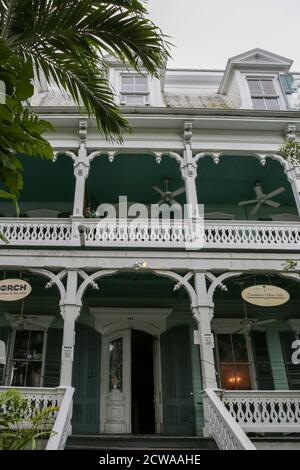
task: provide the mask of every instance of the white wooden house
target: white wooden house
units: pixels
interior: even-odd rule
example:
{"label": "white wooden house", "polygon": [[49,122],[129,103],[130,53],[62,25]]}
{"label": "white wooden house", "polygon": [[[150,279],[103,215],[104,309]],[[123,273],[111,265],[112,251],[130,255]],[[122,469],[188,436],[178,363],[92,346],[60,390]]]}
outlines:
{"label": "white wooden house", "polygon": [[[47,136],[56,153],[55,163],[22,157],[25,174],[25,186],[20,199],[21,216],[16,219],[9,201],[0,201],[0,230],[10,243],[0,242],[0,261],[3,280],[22,279],[31,284],[31,294],[21,300],[5,301],[0,291],[0,339],[6,344],[6,364],[0,367],[1,389],[16,385],[38,403],[59,402],[60,408],[55,425],[56,434],[49,441],[48,448],[64,448],[72,424],[72,435],[124,436],[189,437],[204,445],[205,438],[214,439],[221,449],[250,449],[264,445],[260,436],[276,432],[278,449],[283,435],[300,432],[300,367],[293,358],[300,327],[299,263],[300,259],[300,165],[297,159],[285,159],[278,152],[286,140],[297,141],[300,130],[300,73],[293,73],[291,60],[260,49],[254,49],[229,59],[225,70],[163,70],[159,79],[139,74],[108,58],[109,76],[119,103],[133,130],[120,145],[105,140],[92,120],[56,88],[38,85],[31,104],[40,115],[53,123],[56,131]],[[266,286],[276,297],[281,288],[286,296],[281,305],[255,305],[242,299],[244,288]],[[188,206],[184,218],[155,219],[137,214],[162,200],[167,206],[175,200],[177,208]],[[190,242],[193,226],[199,231],[202,244]],[[283,271],[288,259],[298,262],[294,271]],[[105,208],[115,208],[116,218],[104,217]]]}

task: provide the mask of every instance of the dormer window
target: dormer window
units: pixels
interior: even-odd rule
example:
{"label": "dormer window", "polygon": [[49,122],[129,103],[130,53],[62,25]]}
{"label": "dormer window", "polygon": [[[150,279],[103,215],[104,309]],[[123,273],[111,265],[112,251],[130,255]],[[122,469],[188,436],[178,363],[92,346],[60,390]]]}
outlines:
{"label": "dormer window", "polygon": [[276,90],[273,78],[269,78],[247,78],[248,83],[253,107],[253,109],[260,110],[276,110],[280,109],[279,104],[279,96]]}
{"label": "dormer window", "polygon": [[121,74],[120,100],[120,104],[124,105],[133,106],[142,106],[149,105],[149,90],[148,77],[137,74]]}

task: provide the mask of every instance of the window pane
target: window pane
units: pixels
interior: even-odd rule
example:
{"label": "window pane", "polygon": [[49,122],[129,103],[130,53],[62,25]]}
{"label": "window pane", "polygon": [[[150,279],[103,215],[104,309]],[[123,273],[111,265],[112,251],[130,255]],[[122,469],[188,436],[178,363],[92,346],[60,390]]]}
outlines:
{"label": "window pane", "polygon": [[251,383],[249,365],[235,365],[236,388],[236,389],[241,390],[250,390],[251,388]]}
{"label": "window pane", "polygon": [[144,95],[122,95],[121,100],[121,101],[125,101],[127,105],[144,105]]}
{"label": "window pane", "polygon": [[277,95],[274,85],[273,80],[261,80],[261,83],[264,95]]}
{"label": "window pane", "polygon": [[217,335],[218,344],[219,354],[220,363],[231,363],[234,361],[231,343],[231,335],[227,334],[219,334],[221,335]]}
{"label": "window pane", "polygon": [[38,361],[13,361],[13,375],[12,386],[18,386],[37,387],[41,386],[41,380],[42,362]]}
{"label": "window pane", "polygon": [[123,92],[134,92],[134,76],[122,76],[122,83],[121,88]]}
{"label": "window pane", "polygon": [[263,90],[261,86],[261,84],[259,80],[248,80],[249,88],[250,88],[250,92],[252,96],[258,95],[262,95],[263,94]]}
{"label": "window pane", "polygon": [[271,110],[278,110],[279,108],[278,99],[276,98],[265,98],[266,108],[266,109]]}
{"label": "window pane", "polygon": [[30,338],[29,350],[32,357],[30,357],[34,360],[42,359],[43,343],[44,333],[40,331],[31,331]]}
{"label": "window pane", "polygon": [[230,390],[251,390],[251,384],[249,366],[247,365],[225,364],[227,365],[221,364],[220,368],[221,378],[221,384],[223,388]]}
{"label": "window pane", "polygon": [[233,334],[232,337],[234,353],[234,362],[239,363],[248,363],[248,356],[245,336],[241,334]]}
{"label": "window pane", "polygon": [[148,84],[147,77],[137,76],[136,75],[135,84],[135,91],[138,92],[147,92],[148,90]]}
{"label": "window pane", "polygon": [[110,361],[109,384],[109,390],[116,389],[122,390],[123,368],[123,338],[118,338],[110,343]]}
{"label": "window pane", "polygon": [[15,358],[22,359],[29,359],[30,354],[29,347],[29,340],[30,332],[28,331],[16,331],[16,333],[14,349],[13,357]]}
{"label": "window pane", "polygon": [[262,110],[266,109],[265,103],[263,98],[252,98],[253,108],[253,109]]}

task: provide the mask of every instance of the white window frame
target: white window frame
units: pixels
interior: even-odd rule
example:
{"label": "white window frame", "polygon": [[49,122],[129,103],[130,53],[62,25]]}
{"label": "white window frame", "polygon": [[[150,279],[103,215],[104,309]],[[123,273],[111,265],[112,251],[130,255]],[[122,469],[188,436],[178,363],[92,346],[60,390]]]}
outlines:
{"label": "white window frame", "polygon": [[[284,98],[281,86],[279,82],[278,74],[274,73],[270,74],[271,73],[244,72],[246,73],[241,73],[241,86],[242,108],[254,109],[250,89],[248,82],[249,79],[272,80],[275,89],[279,107],[278,111],[287,109],[285,98]],[[271,110],[265,109],[264,111],[273,111]]]}
{"label": "white window frame", "polygon": [[[10,335],[9,339],[8,358],[5,371],[5,375],[4,384],[7,386],[11,386],[12,376],[12,368],[14,347],[15,345],[16,332],[21,330],[17,328],[13,328]],[[41,374],[40,387],[42,387],[44,382],[46,353],[48,329],[39,328],[27,329],[25,328],[26,331],[39,331],[44,333],[43,343],[42,356],[41,360],[42,364]]]}
{"label": "white window frame", "polygon": [[[119,97],[120,103],[121,105],[134,106],[149,106],[150,104],[150,88],[149,77],[147,74],[127,71],[120,71],[119,78]],[[146,78],[147,80],[147,91],[145,92],[135,92],[137,91],[123,93],[122,90],[122,78],[125,77],[133,77],[136,76],[142,76]],[[121,97],[122,95],[131,96],[143,96],[144,98],[144,103],[142,104],[137,104],[133,105],[127,104],[126,100],[122,99]]]}
{"label": "white window frame", "polygon": [[[248,357],[248,363],[241,363],[241,365],[249,365],[249,372],[252,391],[257,389],[257,383],[255,371],[254,359],[252,347],[251,339],[248,334],[241,333],[237,333],[244,336],[245,340]],[[232,332],[228,332],[214,331],[215,338],[216,352],[216,367],[220,385],[221,387],[220,366],[220,361],[219,352],[218,341],[217,339],[218,335],[226,334],[233,335],[236,333]],[[238,364],[237,362],[233,364]]]}

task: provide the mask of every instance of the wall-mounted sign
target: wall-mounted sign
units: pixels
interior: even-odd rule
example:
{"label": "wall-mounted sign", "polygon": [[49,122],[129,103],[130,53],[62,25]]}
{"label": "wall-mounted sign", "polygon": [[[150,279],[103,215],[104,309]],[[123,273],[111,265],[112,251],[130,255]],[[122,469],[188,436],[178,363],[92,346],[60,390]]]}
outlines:
{"label": "wall-mounted sign", "polygon": [[290,298],[289,293],[285,290],[276,286],[270,285],[253,285],[243,290],[241,295],[244,300],[254,305],[268,307],[272,307],[281,305],[287,302]]}
{"label": "wall-mounted sign", "polygon": [[0,301],[16,301],[22,299],[26,297],[30,294],[32,290],[31,285],[27,281],[20,279],[5,279],[0,281]]}

